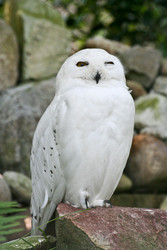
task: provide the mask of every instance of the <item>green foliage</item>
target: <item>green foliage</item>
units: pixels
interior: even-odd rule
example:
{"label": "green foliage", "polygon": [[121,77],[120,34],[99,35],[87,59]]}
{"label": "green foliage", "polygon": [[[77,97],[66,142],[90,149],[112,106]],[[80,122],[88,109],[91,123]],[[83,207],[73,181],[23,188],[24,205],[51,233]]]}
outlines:
{"label": "green foliage", "polygon": [[[31,248],[29,249],[35,249],[33,250],[39,249],[35,246],[38,245],[39,239],[40,236],[33,237],[27,238],[31,233],[32,231],[22,237],[14,241],[14,243],[12,242],[10,242],[2,244],[1,245],[0,249],[4,249],[5,250],[9,248],[10,250],[11,248],[9,247],[14,245],[12,244],[17,244],[18,249],[22,249],[23,243],[26,243],[23,245]],[[12,212],[11,208],[15,209],[15,206],[16,208],[17,209],[12,211],[16,211],[19,209],[19,211],[24,211],[24,209],[21,209],[16,207],[16,204],[18,203],[15,203],[11,202],[13,203],[0,203],[0,207],[1,205],[3,209],[4,208],[6,207],[10,214]],[[57,217],[47,222],[46,221],[46,225],[54,221],[56,221],[62,219],[62,218],[72,214],[85,212],[91,209],[80,209],[82,210],[75,211],[64,215],[59,217]],[[51,236],[46,236],[45,232],[38,227],[39,231],[41,231],[46,243],[45,246],[46,250],[52,250],[56,248],[54,247],[55,248],[51,248],[49,247],[50,243],[50,240],[49,242]],[[3,215],[5,213],[1,210],[1,206],[0,208],[0,213],[1,211]],[[1,231],[1,225],[0,227],[0,233]],[[1,239],[2,242],[5,239]],[[41,244],[42,246],[42,241]],[[1,234],[0,236],[1,238]],[[11,204],[11,207],[10,205]]]}
{"label": "green foliage", "polygon": [[82,33],[81,38],[85,39],[96,34],[100,34],[108,38],[124,42],[132,45],[135,44],[141,44],[153,42],[159,48],[167,55],[167,42],[166,44],[167,36],[167,0],[155,0],[151,1],[145,0],[137,0],[131,1],[119,0],[121,1],[113,0],[103,0],[99,1],[83,0],[50,0],[56,6],[63,8],[67,12],[66,19],[67,25],[73,29],[76,29]]}
{"label": "green foliage", "polygon": [[[132,1],[120,0],[121,1],[113,0],[100,0],[96,1],[88,0],[44,0],[47,2],[51,2],[54,6],[59,8],[62,12],[67,25],[74,31],[74,39],[85,41],[89,37],[96,35],[101,35],[110,39],[121,41],[131,45],[138,44],[153,43],[162,51],[165,56],[167,56],[167,4],[167,0],[155,0],[151,1],[147,0],[136,0]],[[2,12],[4,0],[0,0],[0,17],[4,16]]]}
{"label": "green foliage", "polygon": [[16,215],[18,212],[25,211],[25,209],[20,208],[18,203],[13,201],[11,202],[0,202],[0,242],[7,240],[5,236],[11,234],[22,231],[24,229],[20,228],[15,228],[15,227],[20,225],[20,224],[19,220],[26,217],[21,215]]}
{"label": "green foliage", "polygon": [[0,18],[4,17],[3,16],[3,6],[4,0],[0,0]]}

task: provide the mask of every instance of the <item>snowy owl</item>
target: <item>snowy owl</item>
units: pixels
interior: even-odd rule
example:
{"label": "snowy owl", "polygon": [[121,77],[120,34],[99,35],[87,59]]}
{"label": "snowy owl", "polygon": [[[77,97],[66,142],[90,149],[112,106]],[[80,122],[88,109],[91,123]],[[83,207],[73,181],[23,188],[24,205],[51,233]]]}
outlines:
{"label": "snowy owl", "polygon": [[31,157],[32,191],[31,205],[32,227],[33,231],[32,234],[41,234],[37,227],[39,227],[44,230],[57,205],[62,202],[84,209],[99,206],[109,207],[109,201],[119,181],[128,158],[132,141],[134,124],[134,102],[126,84],[123,67],[118,58],[101,49],[84,49],[67,58],[57,75],[56,82],[56,93],[54,98],[40,120],[34,134]]}

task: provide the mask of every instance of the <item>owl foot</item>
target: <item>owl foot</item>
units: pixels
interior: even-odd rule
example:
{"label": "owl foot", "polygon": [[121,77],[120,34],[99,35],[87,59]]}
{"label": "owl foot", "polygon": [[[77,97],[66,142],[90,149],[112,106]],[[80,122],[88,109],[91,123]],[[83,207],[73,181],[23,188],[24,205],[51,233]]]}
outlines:
{"label": "owl foot", "polygon": [[87,210],[90,206],[88,201],[88,197],[86,197],[85,199],[85,203]]}
{"label": "owl foot", "polygon": [[91,207],[112,207],[112,205],[110,201],[108,200],[95,200],[91,205]]}
{"label": "owl foot", "polygon": [[112,204],[110,200],[104,200],[105,206],[106,207],[112,207]]}
{"label": "owl foot", "polygon": [[84,190],[80,192],[80,200],[81,206],[85,209],[91,208],[90,207],[90,205],[88,200],[89,198],[89,193],[86,191]]}
{"label": "owl foot", "polygon": [[96,200],[91,203],[90,205],[89,200],[90,195],[89,195],[88,191],[84,190],[83,190],[81,191],[80,192],[80,199],[81,207],[85,209],[96,207],[112,207],[112,205],[110,201],[111,200]]}

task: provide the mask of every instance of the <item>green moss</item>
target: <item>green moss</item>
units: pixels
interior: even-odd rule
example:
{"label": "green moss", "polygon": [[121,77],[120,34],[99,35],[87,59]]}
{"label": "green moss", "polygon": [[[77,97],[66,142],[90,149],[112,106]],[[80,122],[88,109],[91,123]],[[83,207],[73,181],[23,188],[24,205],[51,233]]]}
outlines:
{"label": "green moss", "polygon": [[6,0],[5,2],[4,11],[5,15],[5,19],[9,21],[9,24],[10,23],[13,25],[10,21],[14,18],[15,21],[18,22],[18,17],[22,16],[24,13],[31,16],[38,18],[42,18],[47,20],[56,24],[64,27],[65,25],[64,21],[61,16],[59,12],[55,9],[54,9],[52,5],[46,2],[39,0],[33,1],[35,0]]}
{"label": "green moss", "polygon": [[159,103],[159,99],[156,97],[153,98],[144,100],[143,100],[140,102],[136,104],[136,113],[140,113],[144,111],[149,108],[152,109],[152,110],[154,113],[155,120],[156,119],[160,118],[159,117],[158,107]]}
{"label": "green moss", "polygon": [[154,98],[150,99],[144,100],[136,105],[136,110],[137,112],[141,112],[148,108],[154,109],[154,111],[157,107],[159,103],[159,99],[157,98]]}
{"label": "green moss", "polygon": [[52,236],[47,236],[46,238],[42,236],[31,236],[23,238],[22,238],[15,240],[2,244],[1,245],[0,249],[2,250],[6,250],[6,249],[10,250],[21,249],[23,250],[30,249],[28,250],[33,249],[50,249],[55,246],[56,239]]}

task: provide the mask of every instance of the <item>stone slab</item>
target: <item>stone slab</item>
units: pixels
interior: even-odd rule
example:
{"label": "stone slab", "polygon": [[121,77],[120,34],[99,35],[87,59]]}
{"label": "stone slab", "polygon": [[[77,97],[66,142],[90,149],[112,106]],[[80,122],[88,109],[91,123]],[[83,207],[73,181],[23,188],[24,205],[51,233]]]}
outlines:
{"label": "stone slab", "polygon": [[64,249],[72,250],[81,249],[107,249],[105,250],[114,249],[137,249],[145,249],[149,250],[154,249],[167,249],[167,212],[162,210],[154,209],[146,209],[122,207],[102,208],[99,207],[86,210],[78,209],[66,204],[59,204],[57,208],[58,216],[64,216],[56,221],[57,241],[57,246],[59,250]]}

